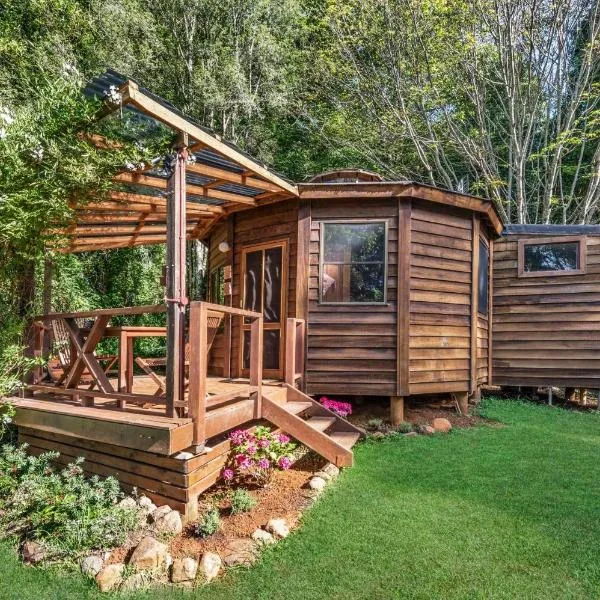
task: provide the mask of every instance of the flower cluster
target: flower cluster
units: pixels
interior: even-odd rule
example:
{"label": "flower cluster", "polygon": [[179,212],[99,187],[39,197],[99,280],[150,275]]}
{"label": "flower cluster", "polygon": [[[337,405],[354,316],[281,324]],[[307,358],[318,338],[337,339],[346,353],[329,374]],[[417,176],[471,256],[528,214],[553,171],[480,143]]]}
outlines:
{"label": "flower cluster", "polygon": [[325,408],[333,412],[339,416],[344,418],[351,414],[352,414],[352,406],[350,403],[338,401],[331,399],[327,397],[321,397],[320,402],[323,406]]}
{"label": "flower cluster", "polygon": [[282,433],[274,435],[268,427],[258,426],[253,433],[245,430],[235,430],[229,436],[232,448],[230,458],[222,473],[223,479],[228,483],[234,480],[254,481],[263,485],[269,481],[274,468],[284,470],[289,469],[292,463],[291,454],[295,447],[288,436]]}

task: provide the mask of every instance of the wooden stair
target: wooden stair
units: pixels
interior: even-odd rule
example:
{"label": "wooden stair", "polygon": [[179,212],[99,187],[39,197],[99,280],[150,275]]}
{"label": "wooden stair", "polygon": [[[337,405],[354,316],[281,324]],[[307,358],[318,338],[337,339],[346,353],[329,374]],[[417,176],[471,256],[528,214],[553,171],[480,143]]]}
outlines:
{"label": "wooden stair", "polygon": [[263,394],[262,403],[262,409],[263,417],[276,425],[284,431],[334,464],[339,467],[348,467],[353,465],[353,456],[352,447],[364,434],[352,424],[325,408],[319,403],[292,386],[285,384],[280,389],[267,391]]}

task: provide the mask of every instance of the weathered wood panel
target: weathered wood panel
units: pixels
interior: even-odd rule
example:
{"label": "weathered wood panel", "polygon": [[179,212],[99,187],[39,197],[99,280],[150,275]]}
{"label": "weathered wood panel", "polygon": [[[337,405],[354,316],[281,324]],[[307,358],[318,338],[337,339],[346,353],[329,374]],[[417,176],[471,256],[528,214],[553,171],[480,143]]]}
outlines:
{"label": "weathered wood panel", "polygon": [[600,388],[600,236],[588,235],[586,239],[587,257],[587,268],[584,274],[527,278],[518,276],[518,240],[522,239],[535,242],[536,236],[528,234],[508,235],[494,244],[494,300],[492,330],[492,382],[497,385],[518,386],[542,386],[547,385]]}

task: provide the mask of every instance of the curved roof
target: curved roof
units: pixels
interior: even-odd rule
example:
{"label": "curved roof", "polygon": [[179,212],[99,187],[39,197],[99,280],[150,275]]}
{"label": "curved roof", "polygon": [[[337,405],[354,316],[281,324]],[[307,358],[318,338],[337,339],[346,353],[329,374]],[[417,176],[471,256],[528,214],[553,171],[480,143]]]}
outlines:
{"label": "curved roof", "polygon": [[361,169],[349,168],[344,169],[335,169],[318,174],[312,177],[309,181],[309,183],[320,183],[327,182],[332,183],[351,182],[356,183],[360,181],[383,181],[383,177],[377,173]]}

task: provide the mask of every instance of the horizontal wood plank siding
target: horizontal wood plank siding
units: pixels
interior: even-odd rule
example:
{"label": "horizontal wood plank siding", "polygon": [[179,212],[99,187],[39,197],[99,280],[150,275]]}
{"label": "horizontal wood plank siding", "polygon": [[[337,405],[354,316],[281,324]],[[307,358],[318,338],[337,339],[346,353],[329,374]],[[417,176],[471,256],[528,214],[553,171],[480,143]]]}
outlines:
{"label": "horizontal wood plank siding", "polygon": [[[396,355],[398,228],[398,203],[397,199],[371,200],[340,200],[334,202],[313,200],[311,208],[309,295],[309,317],[307,351],[307,390],[309,394],[372,395],[395,395],[397,378]],[[388,222],[388,238],[387,305],[324,305],[318,303],[320,228],[320,223],[337,219],[380,219]]]}
{"label": "horizontal wood plank siding", "polygon": [[521,234],[508,236],[496,242],[494,249],[494,279],[492,341],[493,358],[492,381],[495,385],[518,386],[546,386],[600,388],[600,237],[587,236],[587,269],[585,274],[541,277],[518,277],[518,239],[525,239],[534,243],[537,237]]}
{"label": "horizontal wood plank siding", "polygon": [[471,347],[471,281],[472,259],[472,216],[470,212],[451,209],[413,200],[411,220],[410,315],[410,336],[409,389],[411,394],[468,391],[470,383]]}

